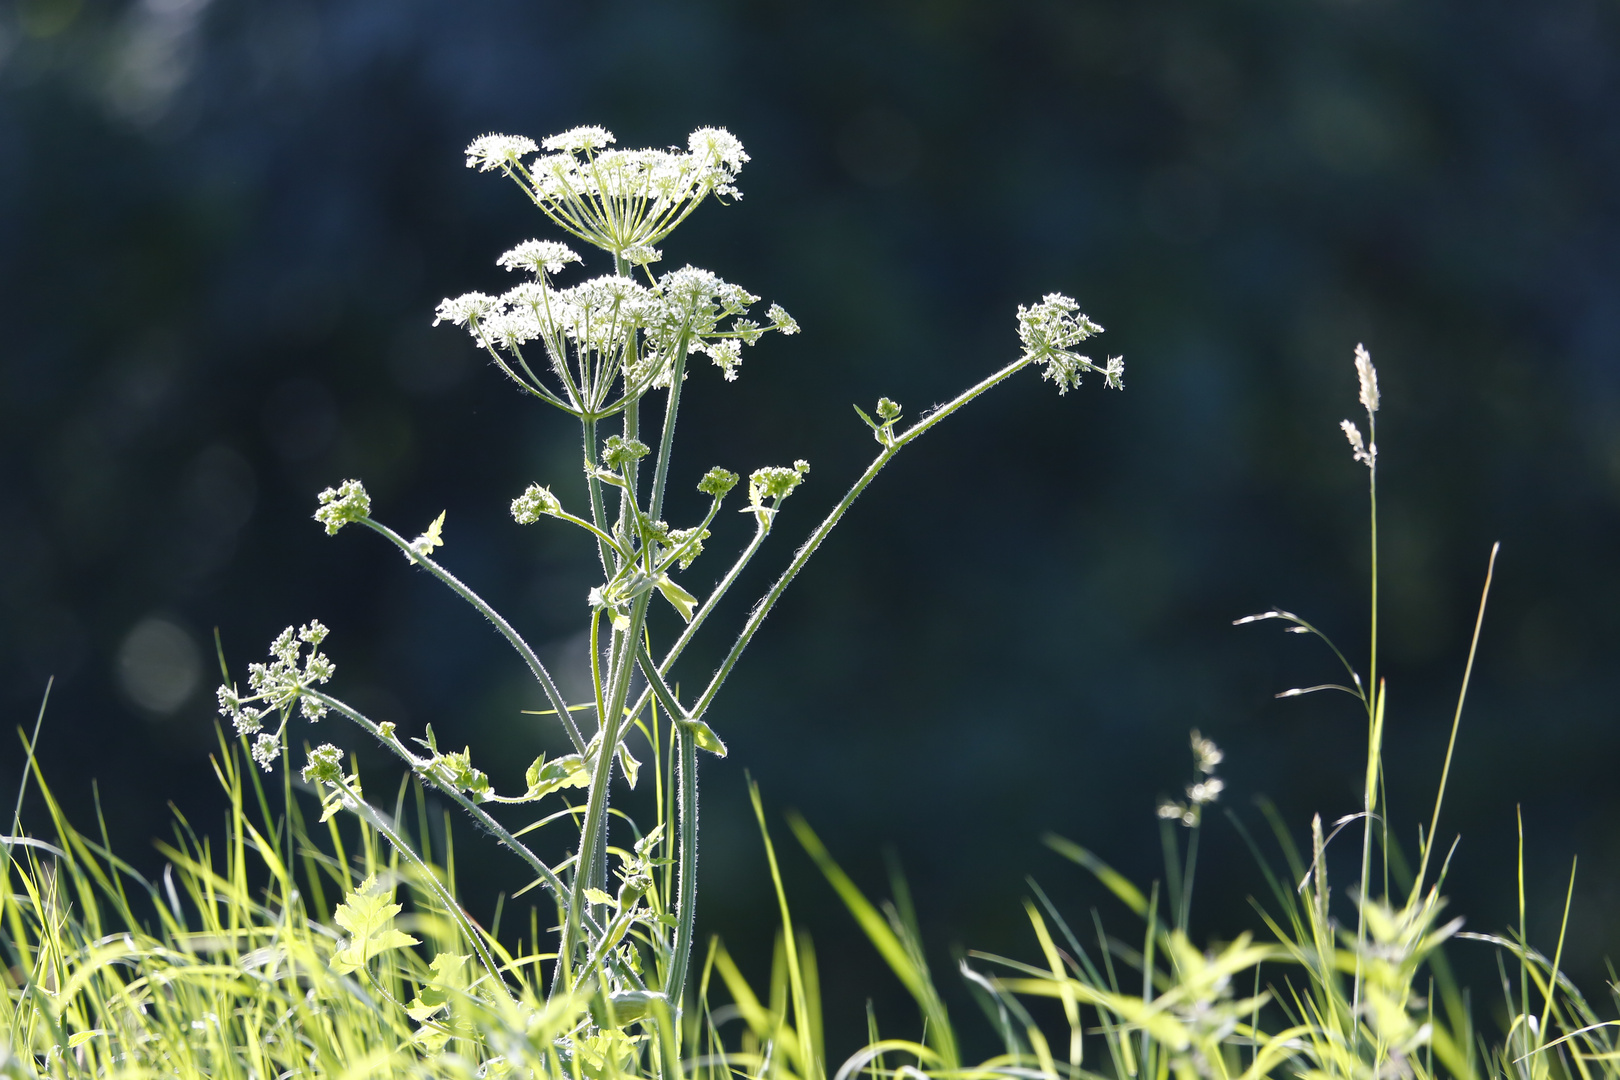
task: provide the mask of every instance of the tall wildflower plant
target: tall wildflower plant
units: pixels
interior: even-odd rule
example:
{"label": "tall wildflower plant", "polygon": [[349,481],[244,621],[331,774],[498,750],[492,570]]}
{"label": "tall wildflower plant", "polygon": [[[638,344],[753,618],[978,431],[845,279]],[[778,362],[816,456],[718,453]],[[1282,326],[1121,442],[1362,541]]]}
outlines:
{"label": "tall wildflower plant", "polygon": [[[434,321],[462,327],[517,389],[578,423],[586,498],[576,507],[539,482],[516,494],[510,512],[519,526],[551,521],[589,534],[602,578],[583,600],[590,643],[589,700],[572,702],[517,628],[440,561],[447,541],[443,513],[412,539],[377,519],[363,483],[352,479],[320,493],[316,518],[331,535],[354,523],[376,533],[486,617],[527,666],[573,749],[559,758],[536,757],[522,792],[498,793],[469,750],[442,750],[432,729],[411,740],[390,723],[376,722],[325,689],[336,667],[322,650],[328,630],[315,620],[276,638],[269,662],[252,665],[247,688],[220,686],[219,705],[268,771],[288,751],[293,720],[342,715],[399,758],[423,782],[451,799],[531,870],[559,908],[559,934],[547,983],[551,1003],[590,997],[596,1004],[569,1037],[570,1053],[613,1057],[606,1034],[636,1020],[651,1024],[674,1051],[688,985],[696,898],[699,750],[724,756],[725,744],[707,720],[716,697],[781,595],[892,457],[970,401],[1026,368],[1035,367],[1064,394],[1090,371],[1114,389],[1122,387],[1122,361],[1095,362],[1075,349],[1102,329],[1061,293],[1017,309],[1018,355],[1011,362],[907,425],[900,406],[882,397],[871,414],[855,409],[881,448],[872,462],[798,548],[746,617],[716,671],[684,682],[702,689],[684,698],[674,689],[677,662],[767,540],[810,467],[805,461],[756,469],[745,479],[719,466],[681,478],[673,443],[688,377],[711,364],[726,382],[738,378],[745,352],[769,334],[797,334],[799,324],[775,303],[755,317],[759,297],[697,266],[658,272],[664,242],[702,203],[738,200],[737,176],[749,157],[731,133],[710,127],[693,132],[684,150],[621,150],[602,127],[580,127],[543,141],[497,134],[476,139],[467,150],[467,166],[508,177],[562,235],[601,253],[603,274],[585,278],[580,251],[557,239],[524,240],[495,261],[521,281],[498,296],[475,291],[441,302]],[[434,875],[363,791],[358,773],[336,745],[311,750],[302,775],[325,793],[326,812],[356,814],[430,884]],[[637,727],[650,736],[661,778],[672,777],[672,806],[619,847],[609,845],[610,804],[615,783],[635,784],[641,767],[624,740]],[[738,486],[754,534],[705,596],[683,573],[702,555],[716,516]],[[549,864],[490,811],[496,804],[541,805],[542,818],[577,821],[578,837],[568,858]],[[480,972],[468,984],[490,1000],[510,1000],[509,961],[442,888],[435,899],[457,922]],[[710,503],[700,520],[677,526],[665,520],[668,484],[692,481]],[[684,625],[672,641],[656,642],[647,618],[654,603],[669,604]]]}

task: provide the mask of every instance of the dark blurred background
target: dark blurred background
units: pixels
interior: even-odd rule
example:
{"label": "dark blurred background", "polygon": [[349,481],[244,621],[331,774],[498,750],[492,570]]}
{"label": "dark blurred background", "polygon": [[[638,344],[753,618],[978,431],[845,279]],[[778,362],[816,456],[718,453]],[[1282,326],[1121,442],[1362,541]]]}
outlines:
{"label": "dark blurred background", "polygon": [[[775,918],[743,777],[757,778],[773,816],[797,806],[868,890],[885,891],[884,851],[906,869],[944,982],[956,947],[1032,953],[1018,902],[1031,872],[1081,921],[1089,904],[1134,936],[1128,915],[1039,843],[1048,828],[1083,842],[1142,882],[1160,872],[1155,803],[1188,780],[1187,730],[1196,726],[1227,749],[1225,804],[1258,825],[1253,798],[1269,794],[1296,831],[1357,809],[1365,730],[1348,698],[1271,699],[1335,673],[1320,646],[1231,619],[1278,604],[1313,618],[1361,661],[1366,633],[1366,483],[1335,425],[1358,412],[1351,349],[1365,341],[1382,374],[1383,669],[1391,681],[1389,796],[1403,843],[1427,822],[1490,544],[1504,547],[1441,834],[1463,836],[1447,891],[1477,931],[1513,922],[1514,806],[1523,804],[1533,939],[1551,950],[1571,857],[1581,857],[1566,955],[1590,991],[1620,944],[1620,728],[1620,360],[1620,13],[1610,1],[1080,0],[611,3],[391,0],[19,0],[0,11],[0,696],[7,725],[31,725],[48,678],[55,677],[40,755],[70,813],[90,825],[95,779],[116,848],[150,871],[174,805],[215,829],[212,629],[240,669],[285,625],[317,617],[333,628],[334,692],[417,735],[428,721],[510,787],[551,735],[523,668],[473,612],[358,529],[329,540],[309,518],[318,489],[353,475],[367,482],[379,516],[410,536],[447,509],[445,563],[504,609],[578,686],[591,549],[561,527],[514,527],[505,504],[535,479],[575,484],[579,449],[570,420],[518,396],[453,328],[429,326],[439,297],[506,286],[493,258],[521,238],[556,235],[508,181],[462,168],[471,137],[605,124],[628,146],[681,144],[693,126],[727,125],[751,151],[740,205],[706,205],[666,246],[666,268],[693,261],[788,307],[806,332],[758,346],[733,385],[702,369],[690,381],[674,486],[685,493],[712,463],[742,471],[808,457],[815,469],[726,615],[734,620],[877,449],[849,407],[888,394],[916,414],[1016,355],[1014,305],[1060,289],[1109,330],[1092,355],[1124,354],[1128,389],[1066,395],[1025,374],[909,449],[872,488],[766,625],[710,719],[733,753],[705,763],[702,916],[761,975]],[[800,851],[778,830],[799,915],[821,942],[835,1053],[852,1047],[868,995],[895,1032],[914,1021]],[[1255,921],[1245,899],[1263,880],[1228,823],[1207,828],[1195,929],[1227,936]],[[518,867],[472,836],[458,853],[475,909],[525,881]],[[705,591],[749,526],[730,514],[686,584]],[[704,679],[731,632],[723,629],[678,670],[688,687]],[[364,748],[361,734],[330,721],[294,736]],[[1453,950],[1493,996],[1483,945]],[[8,737],[0,777],[20,775],[23,757]]]}

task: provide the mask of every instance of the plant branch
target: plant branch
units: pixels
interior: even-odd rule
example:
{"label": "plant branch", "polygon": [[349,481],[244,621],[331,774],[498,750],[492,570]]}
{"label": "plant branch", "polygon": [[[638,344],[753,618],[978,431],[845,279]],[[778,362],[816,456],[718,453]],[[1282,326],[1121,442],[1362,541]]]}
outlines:
{"label": "plant branch", "polygon": [[489,620],[520,654],[543,689],[578,751],[583,754],[587,745],[572,718],[566,702],[543,664],[533,650],[506,620],[473,591],[433,560],[417,551],[411,544],[393,530],[371,518],[359,518],[360,523],[383,535],[397,546],[414,562],[422,566],[447,585]]}

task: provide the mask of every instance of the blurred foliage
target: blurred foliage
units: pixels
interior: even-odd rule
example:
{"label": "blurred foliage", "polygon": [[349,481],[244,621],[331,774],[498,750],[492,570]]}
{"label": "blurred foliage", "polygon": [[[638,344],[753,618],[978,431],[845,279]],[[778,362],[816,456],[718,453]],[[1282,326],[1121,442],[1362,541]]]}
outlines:
{"label": "blurred foliage", "polygon": [[[1512,805],[1524,803],[1532,881],[1558,882],[1569,853],[1582,853],[1569,946],[1589,980],[1619,941],[1620,791],[1614,784],[1620,597],[1620,10],[1600,0],[1229,0],[955,0],[433,3],[428,0],[17,0],[0,20],[0,694],[8,720],[29,724],[48,675],[58,679],[40,755],[68,798],[71,768],[98,779],[116,849],[135,856],[167,825],[166,799],[206,811],[213,627],[237,650],[314,616],[343,633],[344,697],[414,733],[430,720],[461,741],[505,740],[515,770],[536,753],[533,688],[477,619],[363,536],[327,539],[309,519],[317,489],[361,475],[388,519],[423,524],[447,508],[445,560],[579,671],[585,645],[568,638],[590,583],[590,550],[560,530],[514,530],[504,508],[527,484],[577,473],[567,429],[485,370],[460,332],[428,326],[437,299],[504,280],[487,256],[546,229],[532,207],[461,168],[469,138],[603,123],[629,145],[672,143],[701,123],[729,126],[752,153],[739,206],[701,210],[670,252],[784,303],[806,332],[758,351],[735,386],[695,379],[677,474],[808,457],[816,470],[791,512],[812,522],[871,455],[869,436],[848,406],[886,395],[919,410],[1014,354],[1013,306],[1055,288],[1078,297],[1130,364],[1130,393],[1058,398],[1032,379],[1006,388],[887,472],[765,629],[713,719],[733,754],[707,774],[704,917],[747,955],[750,919],[771,909],[739,772],[749,766],[774,804],[797,806],[861,878],[890,843],[929,902],[924,937],[996,948],[1026,932],[1014,901],[1021,873],[1071,874],[1037,846],[1046,827],[1081,839],[1140,880],[1154,873],[1154,798],[1177,787],[1185,731],[1196,725],[1226,745],[1231,805],[1266,791],[1291,823],[1356,809],[1362,733],[1349,702],[1269,698],[1330,668],[1308,647],[1228,626],[1231,618],[1281,603],[1353,644],[1365,630],[1363,479],[1334,424],[1356,410],[1351,348],[1365,341],[1381,372],[1386,666],[1409,757],[1390,763],[1391,802],[1411,837],[1438,767],[1488,547],[1505,547],[1443,829],[1464,833],[1450,893],[1480,931],[1511,921]],[[859,1031],[865,969],[826,967],[830,1028]],[[1209,829],[1205,872],[1239,883],[1255,874],[1235,837]],[[807,911],[824,949],[849,927]],[[1211,905],[1204,917],[1226,929],[1245,914]],[[1546,927],[1562,898],[1531,895]],[[692,654],[690,683],[715,657]]]}

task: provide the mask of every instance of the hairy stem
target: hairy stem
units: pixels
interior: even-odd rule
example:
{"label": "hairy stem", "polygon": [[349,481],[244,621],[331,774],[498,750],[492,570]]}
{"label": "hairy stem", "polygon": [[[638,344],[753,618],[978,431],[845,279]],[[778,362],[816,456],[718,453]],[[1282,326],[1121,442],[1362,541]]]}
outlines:
{"label": "hairy stem", "polygon": [[696,872],[698,830],[697,755],[696,738],[690,730],[678,726],[675,731],[679,747],[678,795],[680,808],[679,887],[676,936],[664,986],[665,994],[677,1010],[682,1007],[692,944],[695,912]]}

